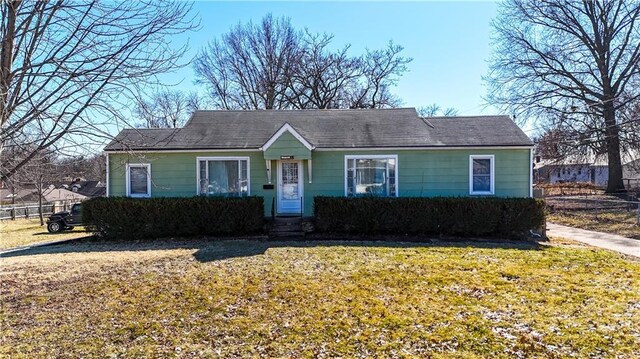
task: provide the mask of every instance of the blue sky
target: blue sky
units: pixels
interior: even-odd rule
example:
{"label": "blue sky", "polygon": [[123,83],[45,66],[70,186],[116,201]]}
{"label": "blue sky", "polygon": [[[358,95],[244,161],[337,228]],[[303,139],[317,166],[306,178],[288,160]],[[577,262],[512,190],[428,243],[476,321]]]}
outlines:
{"label": "blue sky", "polygon": [[[499,113],[494,107],[486,107],[481,97],[487,92],[480,78],[487,73],[487,61],[490,55],[490,21],[494,17],[497,7],[495,3],[489,2],[315,2],[203,2],[195,3],[194,10],[200,14],[201,27],[198,31],[176,37],[176,44],[188,40],[190,48],[186,62],[192,57],[210,40],[217,37],[239,22],[258,21],[267,13],[289,17],[295,28],[306,28],[313,32],[333,33],[336,48],[351,43],[353,54],[362,54],[366,48],[376,49],[385,47],[390,39],[405,47],[404,56],[413,58],[408,71],[402,78],[393,92],[404,100],[404,105],[417,107],[434,103],[444,107],[455,107],[461,115],[488,114]],[[160,78],[167,83],[181,83],[176,87],[183,89],[193,89],[194,74],[190,65],[178,71]]]}

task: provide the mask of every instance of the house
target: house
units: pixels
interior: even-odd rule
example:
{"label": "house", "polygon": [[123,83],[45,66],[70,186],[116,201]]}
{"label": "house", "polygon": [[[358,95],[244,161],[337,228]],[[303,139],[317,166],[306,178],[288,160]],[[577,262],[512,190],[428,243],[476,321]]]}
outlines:
{"label": "house", "polygon": [[272,205],[276,214],[312,215],[314,196],[475,196],[530,197],[532,185],[532,142],[508,116],[448,117],[420,118],[414,108],[394,109],[226,111],[197,111],[182,129],[125,129],[104,149],[107,156],[107,196],[154,197],[187,197],[200,195],[223,196],[260,196],[265,198],[265,213],[271,213]]}
{"label": "house", "polygon": [[[48,205],[52,204],[59,209],[65,209],[73,203],[84,201],[87,197],[81,194],[62,188],[55,188],[55,185],[51,185],[42,190],[42,202]],[[39,202],[39,193],[37,188],[24,188],[13,191],[10,189],[0,189],[0,205],[9,205],[14,204],[18,206],[29,204],[32,205]]]}
{"label": "house", "polygon": [[2,188],[0,191],[0,205],[6,205],[14,203],[16,204],[31,203],[38,201],[38,196],[36,188],[26,188],[16,189],[6,188]]}
{"label": "house", "polygon": [[[534,182],[539,183],[588,182],[600,187],[606,187],[608,183],[608,161],[606,155],[595,156],[589,155],[583,156],[570,156],[565,158],[555,159],[541,159],[537,157],[534,166]],[[632,187],[635,183],[640,182],[640,154],[633,151],[628,151],[621,154],[624,181],[627,188]]]}
{"label": "house", "polygon": [[581,157],[579,158],[570,158],[555,160],[544,160],[534,163],[535,167],[534,172],[534,179],[536,183],[547,183],[586,182],[602,187],[606,186],[608,181],[608,164],[600,158],[596,160]]}
{"label": "house", "polygon": [[106,187],[101,181],[91,180],[87,180],[79,178],[74,179],[68,187],[72,192],[77,193],[89,198],[105,196],[106,192]]}
{"label": "house", "polygon": [[67,202],[71,203],[83,201],[89,198],[88,197],[70,190],[63,188],[56,188],[52,185],[48,188],[43,190],[42,194],[45,201],[48,202]]}

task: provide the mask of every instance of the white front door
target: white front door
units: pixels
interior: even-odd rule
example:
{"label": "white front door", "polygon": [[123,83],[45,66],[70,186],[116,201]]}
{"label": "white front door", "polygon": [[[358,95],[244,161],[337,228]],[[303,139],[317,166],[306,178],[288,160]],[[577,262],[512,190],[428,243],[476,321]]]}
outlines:
{"label": "white front door", "polygon": [[278,161],[278,213],[302,213],[303,184],[303,174],[301,161]]}

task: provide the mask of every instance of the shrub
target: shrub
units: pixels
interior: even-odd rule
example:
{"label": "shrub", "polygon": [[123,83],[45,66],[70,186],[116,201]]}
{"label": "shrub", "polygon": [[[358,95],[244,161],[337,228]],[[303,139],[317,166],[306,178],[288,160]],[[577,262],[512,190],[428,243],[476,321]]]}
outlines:
{"label": "shrub", "polygon": [[541,227],[545,222],[544,201],[527,198],[470,198],[464,197],[400,198],[358,197],[354,198],[336,197],[315,197],[314,202],[316,228],[319,232],[370,234],[421,234],[463,237],[523,237],[529,230]]}
{"label": "shrub", "polygon": [[216,235],[240,235],[262,232],[264,225],[264,214],[263,199],[259,197],[237,198],[220,198],[204,197],[182,198],[152,198],[140,199],[121,197],[94,198],[83,203],[83,222],[88,223],[90,230],[106,238],[130,239],[154,238],[175,236]]}

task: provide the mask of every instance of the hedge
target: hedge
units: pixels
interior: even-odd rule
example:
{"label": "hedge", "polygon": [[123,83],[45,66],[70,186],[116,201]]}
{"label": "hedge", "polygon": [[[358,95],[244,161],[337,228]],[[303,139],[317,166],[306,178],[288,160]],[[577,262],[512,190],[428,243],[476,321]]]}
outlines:
{"label": "hedge", "polygon": [[532,229],[540,228],[545,222],[544,201],[530,198],[477,198],[463,197],[401,198],[359,197],[352,198],[338,197],[315,197],[314,202],[316,231],[328,233],[377,234],[411,234],[465,237],[500,237],[505,238],[522,237]]}
{"label": "hedge", "polygon": [[229,198],[198,197],[188,198],[150,198],[140,199],[121,197],[110,197],[106,198],[96,198],[83,202],[83,222],[88,224],[88,229],[105,238],[127,240],[134,239],[206,235],[216,236],[223,235],[242,235],[256,233],[263,231],[264,225],[264,216],[263,197]]}

